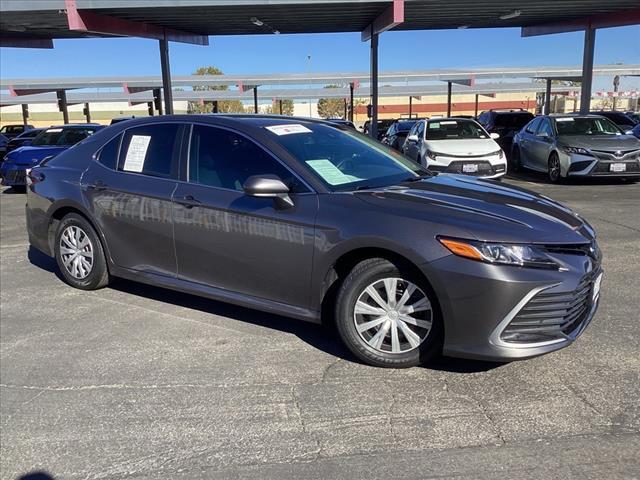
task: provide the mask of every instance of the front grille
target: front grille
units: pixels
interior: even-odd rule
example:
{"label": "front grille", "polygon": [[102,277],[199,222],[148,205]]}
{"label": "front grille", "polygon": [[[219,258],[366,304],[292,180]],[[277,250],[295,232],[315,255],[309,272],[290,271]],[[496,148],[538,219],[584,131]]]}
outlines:
{"label": "front grille", "polygon": [[[595,168],[590,172],[593,174],[617,174],[622,175],[626,173],[640,173],[640,164],[636,161],[622,161],[618,162],[614,161],[599,161]],[[613,163],[623,163],[627,166],[624,172],[611,172],[611,167],[609,166]]]}
{"label": "front grille", "polygon": [[7,181],[9,181],[13,183],[26,183],[26,172],[23,170],[11,170],[7,173],[6,177]]}
{"label": "front grille", "polygon": [[[489,176],[495,174],[494,170],[492,166],[489,162],[485,161],[453,161],[442,171],[449,173],[455,173],[474,176]],[[463,166],[468,164],[474,164],[478,166],[477,172],[463,172]]]}
{"label": "front grille", "polygon": [[635,160],[640,154],[640,150],[636,149],[630,150],[617,150],[613,151],[597,150],[592,149],[591,152],[599,159],[612,161],[619,160]]}
{"label": "front grille", "polygon": [[572,334],[585,320],[591,311],[592,303],[592,295],[594,282],[601,271],[596,271],[585,276],[582,280],[577,289],[572,292],[554,293],[541,292],[534,296],[518,313],[501,333],[501,339],[506,342],[517,343],[534,343],[562,339]]}

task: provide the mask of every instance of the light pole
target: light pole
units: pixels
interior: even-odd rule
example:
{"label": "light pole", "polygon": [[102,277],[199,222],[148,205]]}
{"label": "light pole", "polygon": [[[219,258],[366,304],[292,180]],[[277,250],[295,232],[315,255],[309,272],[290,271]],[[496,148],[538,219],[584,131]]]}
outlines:
{"label": "light pole", "polygon": [[[307,72],[310,77],[311,69],[311,56],[309,53],[307,56]],[[311,104],[312,99],[310,97],[309,99],[309,116],[311,119],[312,115],[312,102]],[[309,87],[311,90],[311,80],[309,77]]]}

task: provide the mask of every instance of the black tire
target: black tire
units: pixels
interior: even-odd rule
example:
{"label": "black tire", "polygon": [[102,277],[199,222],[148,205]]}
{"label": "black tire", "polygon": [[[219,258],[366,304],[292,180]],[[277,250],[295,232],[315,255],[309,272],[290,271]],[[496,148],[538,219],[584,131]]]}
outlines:
{"label": "black tire", "polygon": [[550,155],[548,162],[548,176],[551,183],[557,184],[563,182],[563,178],[561,172],[560,160],[558,156],[555,152]]}
{"label": "black tire", "polygon": [[[93,227],[83,216],[74,213],[70,213],[61,220],[56,231],[54,247],[55,258],[59,269],[65,281],[70,285],[76,288],[84,290],[93,290],[105,287],[109,282],[109,274],[103,247],[99,238]],[[62,235],[70,228],[80,229],[88,239],[89,245],[80,250],[87,250],[92,253],[91,264],[91,268],[82,270],[88,272],[85,277],[80,278],[73,275],[65,265],[63,258],[70,259],[69,254],[62,252]],[[79,269],[77,274],[82,275]],[[85,256],[86,259],[90,258]]]}
{"label": "black tire", "polygon": [[520,150],[518,146],[514,146],[512,149],[510,161],[512,171],[515,172],[521,172],[522,168],[521,163]]}
{"label": "black tire", "polygon": [[[423,279],[417,277],[408,269],[395,265],[387,260],[379,258],[372,258],[361,262],[354,267],[341,285],[337,294],[335,312],[335,321],[338,332],[342,340],[349,350],[362,361],[373,366],[393,368],[405,368],[423,364],[442,350],[442,322],[435,295]],[[430,317],[431,327],[426,334],[417,327],[411,326],[412,332],[421,332],[424,337],[419,345],[407,351],[396,353],[382,351],[371,346],[357,330],[355,307],[367,287],[386,278],[399,278],[405,281],[413,283],[419,290],[415,291],[419,295],[424,294],[431,304]],[[408,344],[408,338],[401,329],[397,329],[401,334],[407,348],[411,348]],[[391,343],[391,332],[385,333],[383,342]],[[398,289],[398,298],[403,290]],[[382,327],[372,331],[377,333]]]}

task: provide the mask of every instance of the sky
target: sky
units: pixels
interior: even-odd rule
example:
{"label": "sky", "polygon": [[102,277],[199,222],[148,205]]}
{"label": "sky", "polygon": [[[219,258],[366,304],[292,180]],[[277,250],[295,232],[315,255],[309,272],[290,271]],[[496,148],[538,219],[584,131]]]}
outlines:
{"label": "sky", "polygon": [[[583,33],[579,32],[524,38],[520,38],[520,29],[504,28],[500,29],[483,29],[387,32],[380,36],[379,59],[380,71],[454,68],[565,65],[580,65],[582,60]],[[359,33],[342,34],[276,35],[210,37],[210,45],[206,47],[177,43],[170,43],[170,62],[173,75],[191,74],[197,67],[214,65],[227,74],[356,71],[367,71],[369,67],[369,44],[361,42]],[[0,48],[0,74],[4,79],[14,78],[160,75],[160,64],[157,40],[122,38],[118,39],[96,39],[54,40],[54,50]],[[624,63],[640,63],[640,25],[597,30],[595,64]],[[620,89],[640,88],[640,78],[621,78]],[[594,89],[611,89],[610,78],[595,78]]]}

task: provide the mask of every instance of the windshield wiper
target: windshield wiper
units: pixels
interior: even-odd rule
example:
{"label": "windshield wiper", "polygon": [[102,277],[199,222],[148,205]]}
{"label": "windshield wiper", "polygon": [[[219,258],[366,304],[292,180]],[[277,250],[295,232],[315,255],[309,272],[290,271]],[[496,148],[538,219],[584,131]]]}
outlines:
{"label": "windshield wiper", "polygon": [[415,177],[410,177],[405,179],[400,183],[410,183],[420,181],[426,179],[431,178],[436,175],[434,174],[436,173],[431,173],[427,174],[419,175]]}

